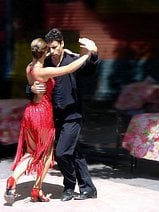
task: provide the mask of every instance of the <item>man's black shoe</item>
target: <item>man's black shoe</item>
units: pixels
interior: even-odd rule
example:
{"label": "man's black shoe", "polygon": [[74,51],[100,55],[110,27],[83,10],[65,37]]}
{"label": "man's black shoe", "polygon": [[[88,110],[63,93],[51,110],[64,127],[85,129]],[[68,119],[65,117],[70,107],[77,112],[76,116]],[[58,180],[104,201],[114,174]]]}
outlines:
{"label": "man's black shoe", "polygon": [[95,189],[90,190],[92,191],[87,191],[81,192],[78,196],[77,194],[74,198],[74,200],[84,200],[90,198],[97,198],[97,190]]}
{"label": "man's black shoe", "polygon": [[68,201],[72,199],[74,195],[74,190],[70,189],[66,189],[66,191],[65,189],[61,197],[61,201]]}

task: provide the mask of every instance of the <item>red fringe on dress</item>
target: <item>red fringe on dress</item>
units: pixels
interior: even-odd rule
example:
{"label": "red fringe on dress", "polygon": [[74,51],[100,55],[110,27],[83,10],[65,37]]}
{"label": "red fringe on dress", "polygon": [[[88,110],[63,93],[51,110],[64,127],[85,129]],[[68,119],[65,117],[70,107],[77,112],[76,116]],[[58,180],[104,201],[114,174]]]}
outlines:
{"label": "red fringe on dress", "polygon": [[[11,168],[13,170],[15,169],[18,164],[24,160],[23,155],[24,157],[25,153],[30,153],[31,159],[28,165],[26,172],[29,173],[36,172],[38,176],[41,176],[43,172],[46,158],[50,150],[50,148],[53,148],[53,144],[54,140],[55,132],[53,117],[53,111],[52,106],[51,95],[52,87],[54,86],[54,82],[51,78],[47,83],[47,92],[39,103],[30,102],[26,107],[23,117],[19,136],[18,145],[16,154],[15,159]],[[52,159],[52,165],[54,161],[54,156]]]}

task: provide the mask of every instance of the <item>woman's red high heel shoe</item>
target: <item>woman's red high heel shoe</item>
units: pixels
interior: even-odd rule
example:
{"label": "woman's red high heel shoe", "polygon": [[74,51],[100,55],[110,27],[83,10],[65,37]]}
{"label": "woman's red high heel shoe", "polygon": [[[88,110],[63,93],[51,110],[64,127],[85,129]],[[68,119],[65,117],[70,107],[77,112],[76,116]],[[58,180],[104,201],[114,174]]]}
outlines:
{"label": "woman's red high heel shoe", "polygon": [[31,192],[31,197],[32,201],[37,202],[37,201],[42,202],[49,202],[50,201],[49,198],[48,198],[44,195],[42,190],[38,188],[33,188]]}
{"label": "woman's red high heel shoe", "polygon": [[4,196],[5,199],[8,204],[11,205],[14,203],[15,195],[15,185],[16,183],[14,177],[13,178],[12,176],[8,178],[7,181],[6,190]]}

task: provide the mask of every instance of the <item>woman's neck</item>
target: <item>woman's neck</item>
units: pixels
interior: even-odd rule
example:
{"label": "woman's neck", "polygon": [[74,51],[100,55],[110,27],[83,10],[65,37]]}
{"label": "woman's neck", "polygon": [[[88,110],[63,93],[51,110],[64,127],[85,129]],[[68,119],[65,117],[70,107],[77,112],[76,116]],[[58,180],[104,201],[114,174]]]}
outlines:
{"label": "woman's neck", "polygon": [[33,59],[33,61],[31,63],[32,66],[37,67],[43,67],[44,61],[45,60],[37,60]]}

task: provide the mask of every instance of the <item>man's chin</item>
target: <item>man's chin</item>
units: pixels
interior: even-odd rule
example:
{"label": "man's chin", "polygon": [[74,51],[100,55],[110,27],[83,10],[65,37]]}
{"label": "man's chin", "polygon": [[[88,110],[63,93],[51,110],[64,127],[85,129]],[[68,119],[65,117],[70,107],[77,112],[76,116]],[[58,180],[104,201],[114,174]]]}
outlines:
{"label": "man's chin", "polygon": [[60,57],[57,55],[50,55],[51,57],[51,59],[56,60]]}

